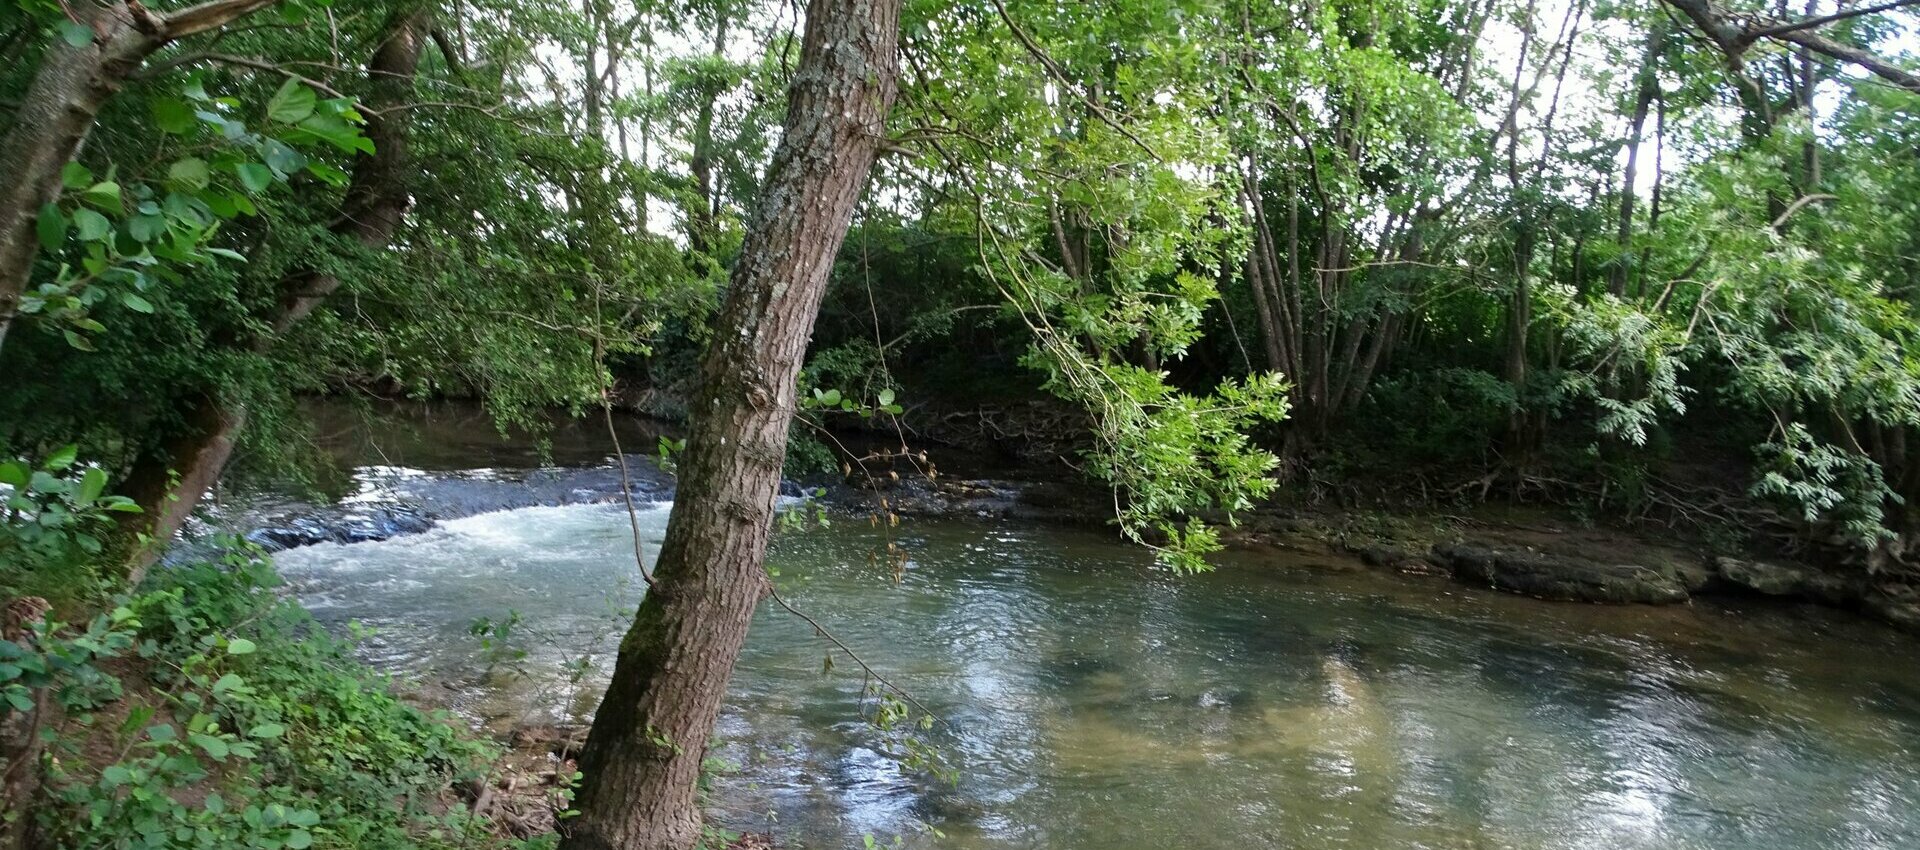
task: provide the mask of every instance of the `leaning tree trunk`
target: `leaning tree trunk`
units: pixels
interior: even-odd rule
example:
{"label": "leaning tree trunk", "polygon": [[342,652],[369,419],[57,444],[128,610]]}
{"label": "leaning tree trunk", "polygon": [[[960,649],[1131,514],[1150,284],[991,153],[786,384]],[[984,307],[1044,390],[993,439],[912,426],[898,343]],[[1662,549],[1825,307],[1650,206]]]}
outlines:
{"label": "leaning tree trunk", "polygon": [[[330,230],[373,250],[388,245],[411,201],[407,187],[407,118],[404,110],[386,111],[409,102],[413,95],[419,62],[432,28],[431,8],[418,6],[396,10],[388,19],[385,38],[369,61],[366,136],[376,146],[373,154],[356,158],[341,210]],[[217,480],[230,458],[248,413],[244,407],[225,403],[210,394],[193,399],[186,413],[187,429],[157,454],[137,462],[126,483],[126,494],[142,506],[147,540],[129,559],[128,583],[136,585]],[[291,274],[279,281],[276,308],[268,320],[273,333],[257,337],[249,345],[262,353],[341,285],[338,276],[309,268]]]}
{"label": "leaning tree trunk", "polygon": [[763,567],[796,391],[796,379],[831,268],[876,155],[896,89],[896,43],[901,0],[810,0],[801,59],[790,91],[785,133],[767,174],[701,374],[676,500],[651,587],[620,649],[611,681],[582,754],[578,817],[565,823],[565,850],[686,850],[701,837],[695,786],[731,672],[768,582]]}
{"label": "leaning tree trunk", "polygon": [[40,209],[57,197],[63,167],[75,157],[88,136],[101,109],[150,55],[175,40],[219,27],[277,0],[215,0],[162,15],[149,10],[135,0],[112,2],[84,0],[62,4],[73,20],[93,32],[91,42],[77,48],[60,39],[47,49],[40,66],[0,142],[0,346],[4,341],[40,247],[34,225]]}

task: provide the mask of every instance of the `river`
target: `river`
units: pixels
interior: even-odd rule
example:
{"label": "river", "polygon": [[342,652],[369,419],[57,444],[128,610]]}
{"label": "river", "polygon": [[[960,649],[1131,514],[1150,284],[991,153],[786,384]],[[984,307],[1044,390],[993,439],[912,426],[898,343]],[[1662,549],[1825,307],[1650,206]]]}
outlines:
{"label": "river", "polygon": [[[1920,658],[1912,638],[1872,623],[1806,606],[1702,604],[1659,608],[1556,604],[1367,571],[1337,555],[1227,554],[1213,573],[1178,578],[1152,569],[1148,555],[1093,532],[988,520],[905,520],[895,529],[836,514],[829,525],[782,532],[770,560],[786,595],[944,719],[925,735],[955,774],[947,779],[905,769],[889,755],[898,739],[865,721],[874,706],[858,667],[837,657],[804,621],[764,605],[736,674],[714,753],[727,763],[712,795],[715,818],[733,828],[774,832],[791,847],[860,847],[863,834],[912,846],[975,848],[1642,848],[1715,850],[1920,847]],[[330,627],[372,627],[360,650],[371,663],[405,677],[454,683],[460,711],[495,725],[529,715],[586,713],[639,588],[627,511],[617,503],[524,506],[440,521],[427,531],[382,541],[304,546],[277,555],[294,591]],[[397,466],[389,452],[355,472],[354,499],[392,490],[395,481],[517,482],[524,474],[497,470],[498,448],[427,440],[432,469]],[[664,495],[637,510],[645,556],[655,553],[671,506]],[[518,615],[508,643],[526,657],[482,646],[472,623]],[[455,471],[462,456],[484,471]]]}

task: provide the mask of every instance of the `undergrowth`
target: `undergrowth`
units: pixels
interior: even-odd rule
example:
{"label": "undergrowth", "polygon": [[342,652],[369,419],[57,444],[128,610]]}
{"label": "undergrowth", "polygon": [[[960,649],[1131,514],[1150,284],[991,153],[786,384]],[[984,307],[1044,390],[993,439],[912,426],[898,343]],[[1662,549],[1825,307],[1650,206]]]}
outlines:
{"label": "undergrowth", "polygon": [[347,645],[319,628],[303,608],[277,594],[278,576],[258,551],[237,550],[214,562],[158,571],[143,591],[123,597],[85,625],[45,622],[19,641],[0,642],[0,720],[43,703],[42,787],[30,812],[8,812],[7,818],[32,817],[40,846],[80,848],[358,848],[390,850],[545,846],[496,837],[455,792],[482,777],[499,752],[447,714],[413,707],[392,694],[388,681],[352,659]]}

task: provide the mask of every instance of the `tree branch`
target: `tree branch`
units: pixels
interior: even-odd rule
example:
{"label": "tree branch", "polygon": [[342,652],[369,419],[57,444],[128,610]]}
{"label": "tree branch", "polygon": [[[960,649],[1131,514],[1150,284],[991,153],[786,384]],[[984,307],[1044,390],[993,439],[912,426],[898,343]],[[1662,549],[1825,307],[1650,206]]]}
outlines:
{"label": "tree branch", "polygon": [[320,81],[288,69],[281,65],[261,59],[209,52],[182,54],[166,62],[148,66],[134,76],[139,79],[147,79],[177,68],[205,62],[233,65],[282,75],[301,82],[335,98],[348,98],[349,96]]}
{"label": "tree branch", "polygon": [[1903,69],[1882,57],[1865,50],[1838,43],[1814,33],[1801,30],[1790,30],[1769,37],[1803,46],[1821,54],[1856,65],[1900,88],[1920,95],[1920,75]]}
{"label": "tree branch", "polygon": [[[210,0],[203,3],[166,14],[158,20],[162,27],[161,36],[168,40],[176,40],[220,27],[233,20],[274,4],[279,0]],[[137,0],[127,0],[127,7],[134,12],[138,21],[141,13],[152,15]]]}
{"label": "tree branch", "polygon": [[1846,9],[1827,15],[1791,22],[1778,24],[1751,32],[1752,38],[1776,37],[1789,32],[1813,28],[1846,19],[1885,12],[1911,6],[1920,5],[1920,0],[1894,0],[1878,5],[1853,9]]}

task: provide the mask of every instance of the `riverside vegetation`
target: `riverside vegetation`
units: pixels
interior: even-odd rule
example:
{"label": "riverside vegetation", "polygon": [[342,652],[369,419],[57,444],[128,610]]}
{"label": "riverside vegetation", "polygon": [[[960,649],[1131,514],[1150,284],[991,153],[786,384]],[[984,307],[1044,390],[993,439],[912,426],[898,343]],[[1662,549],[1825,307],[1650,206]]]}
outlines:
{"label": "riverside vegetation", "polygon": [[[1920,363],[1911,352],[1920,261],[1920,95],[1914,2],[1767,4],[1737,0],[1106,0],[1084,4],[1028,0],[378,0],[0,0],[0,597],[11,599],[2,658],[5,846],[463,846],[519,840],[477,820],[458,792],[492,755],[444,720],[410,707],[272,592],[269,568],[250,550],[152,569],[222,482],[326,486],[299,399],[309,395],[479,398],[500,428],[540,428],[548,416],[681,419],[676,507],[585,747],[555,843],[568,848],[686,848],[709,838],[697,790],[728,677],[770,583],[763,564],[784,473],[937,479],[943,446],[1085,478],[1109,493],[1111,527],[1177,573],[1204,571],[1238,521],[1283,509],[1466,512],[1487,504],[1545,506],[1594,523],[1669,528],[1723,559],[1706,577],[1900,615],[1918,595]],[[1448,569],[1540,595],[1565,596],[1532,552],[1434,551]],[[887,692],[891,720],[934,723],[904,692]]]}

